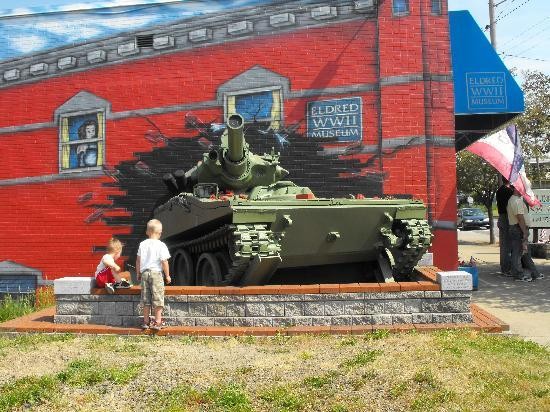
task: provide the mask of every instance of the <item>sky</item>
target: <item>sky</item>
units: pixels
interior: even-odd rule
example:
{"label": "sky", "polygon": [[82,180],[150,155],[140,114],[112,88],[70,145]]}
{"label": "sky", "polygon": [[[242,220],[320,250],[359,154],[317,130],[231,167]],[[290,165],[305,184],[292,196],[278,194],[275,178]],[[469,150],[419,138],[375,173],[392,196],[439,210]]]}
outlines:
{"label": "sky", "polygon": [[[515,68],[519,71],[529,69],[538,70],[550,75],[550,0],[494,0],[496,7],[496,20],[497,49],[508,68]],[[142,26],[166,22],[178,10],[180,18],[231,7],[243,6],[252,3],[258,3],[263,0],[226,0],[222,1],[204,0],[188,0],[184,1],[164,0],[106,0],[100,1],[82,0],[0,0],[0,29],[7,16],[69,10],[84,10],[92,8],[139,5],[144,6],[137,9],[135,25],[131,29],[138,29]],[[0,59],[11,58],[24,54],[34,52],[40,44],[45,46],[61,41],[59,29],[52,15],[52,21],[43,22],[42,35],[32,37],[29,31],[35,28],[30,23],[26,33],[24,24],[9,28],[12,39],[0,38],[0,55]],[[121,31],[129,29],[123,20],[115,15],[98,13],[93,18],[97,20],[83,28],[77,20],[70,27],[69,33],[63,33],[66,41],[77,43],[87,38],[107,37]],[[469,10],[482,29],[489,23],[488,8],[488,0],[448,0],[450,10]],[[155,17],[147,12],[147,4],[165,3],[164,11],[166,15]],[[485,34],[489,36],[488,29]]]}

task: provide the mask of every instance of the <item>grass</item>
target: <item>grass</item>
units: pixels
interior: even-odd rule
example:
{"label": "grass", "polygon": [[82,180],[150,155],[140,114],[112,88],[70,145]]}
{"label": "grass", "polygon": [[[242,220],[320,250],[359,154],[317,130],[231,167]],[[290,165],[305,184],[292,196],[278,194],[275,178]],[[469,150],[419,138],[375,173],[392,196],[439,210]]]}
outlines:
{"label": "grass", "polygon": [[38,378],[34,377],[26,377],[7,384],[0,388],[0,411],[8,411],[21,406],[31,406],[53,397],[58,388],[59,383],[54,377],[48,376]]}
{"label": "grass", "polygon": [[67,342],[72,341],[76,336],[72,334],[18,334],[20,335],[8,336],[10,335],[0,336],[0,356],[4,355],[11,349],[15,349],[24,352],[35,349],[40,345],[55,342]]}
{"label": "grass", "polygon": [[31,296],[23,296],[18,298],[14,298],[10,295],[6,295],[2,301],[0,301],[0,323],[22,316],[29,314],[35,311],[34,300]]}
{"label": "grass", "polygon": [[66,370],[57,375],[57,379],[61,382],[72,386],[83,387],[93,385],[104,382],[110,382],[116,384],[125,384],[131,381],[138,375],[144,364],[136,363],[131,363],[128,365],[120,367],[115,367],[111,366],[107,367],[102,366],[97,359],[78,359],[71,362]]}
{"label": "grass", "polygon": [[306,401],[302,396],[291,388],[284,386],[275,386],[263,391],[260,395],[259,398],[267,402],[271,408],[275,408],[275,410],[288,412],[295,411],[300,411],[305,405]]}
{"label": "grass", "polygon": [[[297,336],[247,339],[243,337],[217,338],[118,337],[55,335],[24,335],[14,338],[0,337],[0,348],[4,353],[0,362],[0,411],[28,409],[55,410],[92,410],[99,404],[108,409],[156,411],[286,411],[344,412],[378,410],[436,411],[440,410],[465,411],[550,411],[550,351],[545,347],[520,339],[465,330],[454,330],[425,334],[378,332],[371,336]],[[49,356],[42,373],[37,372],[33,352]]]}
{"label": "grass", "polygon": [[353,368],[363,366],[369,363],[374,361],[382,352],[379,350],[366,350],[356,355],[352,358],[345,361],[340,365],[348,368]]}
{"label": "grass", "polygon": [[85,359],[71,361],[66,369],[58,374],[49,374],[39,377],[29,376],[21,378],[0,386],[0,412],[13,410],[22,406],[26,409],[31,406],[59,396],[59,392],[64,385],[79,387],[88,387],[107,382],[118,385],[126,384],[135,379],[140,372],[143,365],[139,364],[130,364],[124,367],[102,367],[96,359]]}
{"label": "grass", "polygon": [[235,384],[222,384],[208,387],[206,390],[202,391],[193,388],[186,384],[181,384],[168,391],[157,391],[153,397],[149,402],[148,406],[149,410],[171,412],[180,411],[197,410],[201,405],[208,407],[208,410],[215,409],[231,412],[246,412],[253,411],[249,397],[241,387]]}
{"label": "grass", "polygon": [[41,287],[36,290],[35,294],[25,295],[15,298],[10,295],[6,295],[0,302],[0,323],[23,316],[42,309],[55,305],[55,296],[53,291],[53,287]]}

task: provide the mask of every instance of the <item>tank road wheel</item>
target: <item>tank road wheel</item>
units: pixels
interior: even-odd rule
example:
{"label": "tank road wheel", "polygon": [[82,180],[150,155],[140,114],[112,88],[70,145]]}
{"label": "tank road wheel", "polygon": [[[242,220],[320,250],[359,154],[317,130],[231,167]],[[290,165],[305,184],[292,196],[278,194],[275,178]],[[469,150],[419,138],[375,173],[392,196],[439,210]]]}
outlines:
{"label": "tank road wheel", "polygon": [[222,281],[222,274],[220,266],[216,257],[213,253],[202,253],[199,257],[197,263],[197,268],[196,272],[197,276],[197,284],[204,286],[216,286],[221,285]]}
{"label": "tank road wheel", "polygon": [[194,270],[194,266],[192,257],[190,253],[183,249],[177,249],[174,254],[172,260],[173,258],[172,272],[174,279],[173,284],[176,285],[191,286],[195,285],[196,281]]}

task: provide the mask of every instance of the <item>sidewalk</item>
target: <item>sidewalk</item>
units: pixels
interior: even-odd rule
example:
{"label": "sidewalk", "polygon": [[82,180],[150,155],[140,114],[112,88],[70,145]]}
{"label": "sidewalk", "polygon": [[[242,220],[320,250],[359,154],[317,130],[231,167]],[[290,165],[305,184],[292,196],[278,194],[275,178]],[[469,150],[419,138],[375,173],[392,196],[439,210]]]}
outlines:
{"label": "sidewalk", "polygon": [[479,290],[474,292],[472,302],[477,304],[481,307],[510,325],[509,333],[516,334],[543,345],[550,345],[550,260],[540,259],[534,259],[536,265],[545,276],[545,279],[530,283],[516,282],[509,278],[496,274],[499,270],[499,244],[491,245],[485,242],[459,241],[459,255],[461,259],[468,260],[472,256],[478,261],[479,279]]}

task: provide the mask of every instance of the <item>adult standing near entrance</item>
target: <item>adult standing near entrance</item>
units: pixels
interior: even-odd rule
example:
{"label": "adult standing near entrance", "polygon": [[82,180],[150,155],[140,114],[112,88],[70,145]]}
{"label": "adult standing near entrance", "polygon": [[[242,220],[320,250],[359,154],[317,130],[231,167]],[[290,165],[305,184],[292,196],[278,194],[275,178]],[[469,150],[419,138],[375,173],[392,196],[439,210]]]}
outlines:
{"label": "adult standing near entrance", "polygon": [[[543,277],[535,266],[530,256],[528,244],[528,210],[519,191],[514,188],[514,192],[508,202],[507,211],[509,226],[509,236],[511,248],[511,273],[516,281],[530,282],[535,279]],[[522,266],[522,258],[525,253],[523,261],[531,272],[531,277],[524,274]]]}
{"label": "adult standing near entrance", "polygon": [[503,275],[507,276],[511,276],[511,249],[509,233],[509,224],[507,210],[508,202],[514,192],[514,190],[507,179],[503,178],[503,183],[496,192],[496,200],[498,212],[498,220],[497,224],[499,231],[500,264],[500,270]]}

